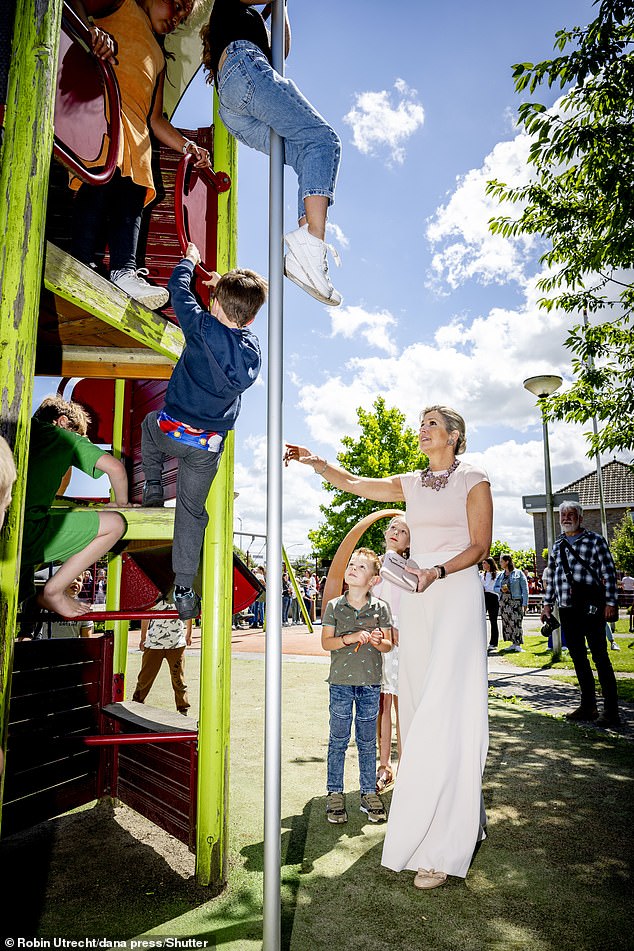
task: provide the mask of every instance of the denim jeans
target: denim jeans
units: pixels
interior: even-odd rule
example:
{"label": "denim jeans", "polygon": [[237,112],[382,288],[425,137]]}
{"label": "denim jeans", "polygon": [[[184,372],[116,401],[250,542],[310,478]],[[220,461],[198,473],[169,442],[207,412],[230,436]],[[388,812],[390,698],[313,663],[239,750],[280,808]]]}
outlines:
{"label": "denim jeans", "polygon": [[290,596],[282,595],[282,622],[286,624],[289,620],[289,613],[291,606],[292,600]]}
{"label": "denim jeans", "polygon": [[74,200],[73,227],[71,250],[73,255],[85,264],[92,265],[105,236],[109,249],[111,271],[137,268],[137,249],[146,190],[117,169],[112,179],[104,185],[97,186],[82,184]]}
{"label": "denim jeans", "polygon": [[243,143],[265,154],[269,154],[271,129],[283,139],[284,162],[296,171],[298,178],[298,220],[305,215],[304,200],[305,196],[317,195],[326,196],[333,203],[341,150],[340,140],[334,131],[308,101],[292,81],[279,75],[271,66],[262,51],[249,40],[235,40],[226,47],[227,57],[217,77],[216,86],[219,99],[219,114],[228,131]]}
{"label": "denim jeans", "polygon": [[380,685],[370,686],[353,686],[330,684],[330,729],[327,764],[327,793],[343,792],[344,764],[346,751],[350,740],[353,716],[353,706],[356,707],[354,718],[355,722],[355,738],[358,751],[361,795],[376,792],[376,739],[380,692]]}
{"label": "denim jeans", "polygon": [[212,452],[180,443],[165,434],[158,426],[156,411],[148,414],[143,421],[141,447],[144,474],[147,481],[161,481],[163,464],[168,457],[175,457],[179,459],[176,489],[176,503],[172,555],[172,565],[177,586],[191,587],[198,570],[204,533],[208,522],[208,516],[205,505],[208,494],[219,465],[224,445],[219,452]]}
{"label": "denim jeans", "polygon": [[264,622],[265,607],[264,603],[256,600],[253,604],[253,618],[252,627],[262,627]]}

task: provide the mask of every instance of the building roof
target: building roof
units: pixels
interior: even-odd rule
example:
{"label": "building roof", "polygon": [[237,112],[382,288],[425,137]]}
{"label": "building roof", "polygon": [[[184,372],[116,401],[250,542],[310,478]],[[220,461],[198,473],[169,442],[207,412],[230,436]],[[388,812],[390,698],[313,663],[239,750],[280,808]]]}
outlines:
{"label": "building roof", "polygon": [[[601,467],[602,474],[604,501],[606,506],[634,507],[634,467],[615,460]],[[596,507],[600,505],[597,474],[596,470],[561,488],[557,492],[577,492],[579,496],[579,502],[584,507]]]}

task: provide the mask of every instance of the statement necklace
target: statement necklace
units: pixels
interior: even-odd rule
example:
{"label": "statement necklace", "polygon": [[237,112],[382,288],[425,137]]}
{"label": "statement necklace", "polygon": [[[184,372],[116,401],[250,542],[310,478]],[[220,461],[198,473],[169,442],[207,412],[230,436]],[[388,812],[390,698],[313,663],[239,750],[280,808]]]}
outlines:
{"label": "statement necklace", "polygon": [[420,479],[422,487],[429,487],[438,492],[447,485],[451,475],[460,464],[457,458],[452,465],[444,472],[435,473],[428,467],[421,471]]}

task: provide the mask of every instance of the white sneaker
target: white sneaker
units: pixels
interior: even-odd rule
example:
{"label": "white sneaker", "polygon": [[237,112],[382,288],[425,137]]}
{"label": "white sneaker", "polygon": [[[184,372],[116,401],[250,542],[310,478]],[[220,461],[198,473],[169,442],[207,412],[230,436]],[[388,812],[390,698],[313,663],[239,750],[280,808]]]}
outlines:
{"label": "white sneaker", "polygon": [[343,298],[334,288],[329,277],[328,270],[327,251],[331,251],[337,265],[339,264],[339,257],[335,249],[310,233],[307,224],[284,236],[289,252],[285,257],[285,273],[287,277],[316,299],[332,306],[338,306]]}
{"label": "white sneaker", "polygon": [[164,306],[169,301],[169,293],[166,289],[149,284],[142,276],[149,273],[147,269],[127,269],[110,272],[110,281],[125,292],[132,298],[151,310],[155,310]]}
{"label": "white sneaker", "polygon": [[523,648],[519,645],[513,645],[510,649],[511,651],[516,652],[523,652]]}
{"label": "white sneaker", "polygon": [[612,641],[614,642],[611,642],[611,649],[616,651],[620,651],[620,648],[616,641]]}

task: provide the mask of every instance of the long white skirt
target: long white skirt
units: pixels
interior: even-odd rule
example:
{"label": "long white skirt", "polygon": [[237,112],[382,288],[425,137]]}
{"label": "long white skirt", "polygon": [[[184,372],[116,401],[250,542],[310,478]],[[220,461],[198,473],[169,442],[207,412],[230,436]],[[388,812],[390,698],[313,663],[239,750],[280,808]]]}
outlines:
{"label": "long white skirt", "polygon": [[[485,837],[486,818],[482,799],[482,779],[488,745],[486,633],[482,586],[475,566],[434,582],[424,594],[402,594],[399,615],[400,648],[398,696],[403,751],[395,784],[381,863],[394,870],[426,868],[465,878],[478,840]],[[411,555],[422,568],[443,562],[456,553],[433,552]]]}

